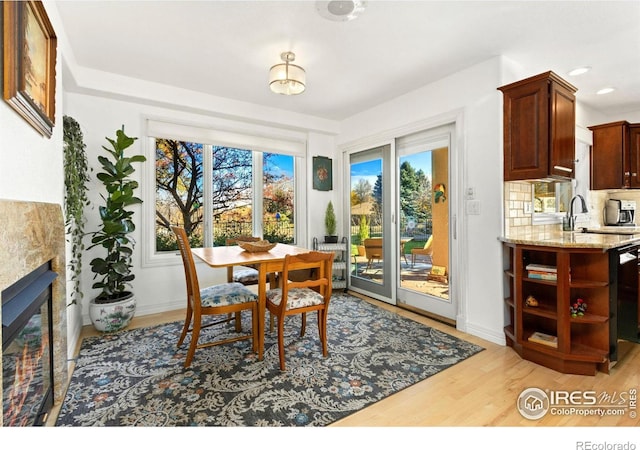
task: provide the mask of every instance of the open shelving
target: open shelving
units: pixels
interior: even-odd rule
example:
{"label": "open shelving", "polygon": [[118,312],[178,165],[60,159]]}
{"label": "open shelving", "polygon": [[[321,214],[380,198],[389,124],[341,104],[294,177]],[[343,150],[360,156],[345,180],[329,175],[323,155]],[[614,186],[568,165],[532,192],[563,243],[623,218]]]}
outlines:
{"label": "open shelving", "polygon": [[[507,316],[510,321],[504,329],[507,344],[524,358],[561,372],[588,375],[594,375],[598,371],[609,372],[609,310],[610,306],[609,255],[601,249],[587,248],[560,248],[504,243],[509,265],[504,270],[508,291],[505,301]],[[526,268],[530,263],[554,267],[558,277],[554,280],[549,280],[529,277]],[[557,347],[528,340],[535,331],[557,337]],[[587,304],[587,310],[583,316],[571,317],[570,305],[581,297]],[[526,299],[532,295],[537,302],[537,306],[526,305]]]}
{"label": "open shelving", "polygon": [[347,238],[343,237],[338,243],[330,243],[320,242],[317,237],[313,239],[313,246],[314,250],[334,253],[332,286],[335,290],[347,288],[347,260],[346,262],[347,254]]}

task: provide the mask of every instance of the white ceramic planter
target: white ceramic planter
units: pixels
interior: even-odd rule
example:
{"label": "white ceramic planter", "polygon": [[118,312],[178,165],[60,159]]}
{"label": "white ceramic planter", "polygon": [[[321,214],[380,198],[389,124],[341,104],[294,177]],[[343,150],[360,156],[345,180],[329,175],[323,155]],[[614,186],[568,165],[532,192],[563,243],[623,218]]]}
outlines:
{"label": "white ceramic planter", "polygon": [[133,293],[129,293],[129,296],[119,301],[106,304],[99,304],[95,303],[95,299],[91,300],[89,306],[89,316],[94,326],[98,331],[110,333],[118,331],[126,327],[134,316],[136,308],[136,299]]}

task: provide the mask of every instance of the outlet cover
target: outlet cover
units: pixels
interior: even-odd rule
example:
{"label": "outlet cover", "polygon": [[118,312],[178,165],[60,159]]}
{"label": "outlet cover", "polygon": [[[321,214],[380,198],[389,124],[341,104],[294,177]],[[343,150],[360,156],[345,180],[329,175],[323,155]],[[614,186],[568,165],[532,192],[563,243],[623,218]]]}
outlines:
{"label": "outlet cover", "polygon": [[476,200],[468,200],[466,204],[466,209],[467,215],[479,215],[480,213],[480,202]]}

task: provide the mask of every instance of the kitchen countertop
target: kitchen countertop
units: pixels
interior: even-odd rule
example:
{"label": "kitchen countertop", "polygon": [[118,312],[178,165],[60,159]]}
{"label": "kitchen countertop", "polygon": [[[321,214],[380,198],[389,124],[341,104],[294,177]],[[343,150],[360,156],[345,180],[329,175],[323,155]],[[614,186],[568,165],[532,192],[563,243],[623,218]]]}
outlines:
{"label": "kitchen countertop", "polygon": [[499,240],[506,243],[562,248],[599,248],[606,250],[623,246],[635,242],[640,242],[640,229],[637,234],[608,234],[586,233],[579,231],[551,231],[527,233],[519,233],[507,236],[501,236]]}

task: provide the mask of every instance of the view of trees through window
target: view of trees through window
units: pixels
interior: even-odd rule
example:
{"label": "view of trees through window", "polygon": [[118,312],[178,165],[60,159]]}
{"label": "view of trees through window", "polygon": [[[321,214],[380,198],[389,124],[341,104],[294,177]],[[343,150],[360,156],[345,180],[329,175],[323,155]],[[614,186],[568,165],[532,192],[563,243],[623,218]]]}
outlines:
{"label": "view of trees through window", "polygon": [[428,176],[422,168],[416,168],[412,165],[410,160],[405,160],[401,163],[400,170],[400,234],[403,236],[414,236],[418,234],[426,237],[431,234],[432,204],[432,190],[431,173],[430,166]]}
{"label": "view of trees through window", "polygon": [[[424,167],[413,167],[422,163],[421,159],[413,162],[409,159],[402,162],[400,168],[400,232],[402,236],[427,236],[431,234],[432,205],[431,172],[431,165]],[[382,237],[382,174],[377,174],[373,185],[366,175],[367,162],[353,166],[361,170],[365,169],[364,175],[353,177],[354,181],[351,191],[351,208],[352,214],[351,227],[352,243],[362,245],[364,239],[370,237]],[[371,173],[380,170],[376,167]]]}
{"label": "view of trees through window", "polygon": [[[224,245],[226,238],[241,235],[253,235],[256,198],[262,198],[263,210],[259,216],[262,220],[263,238],[275,242],[294,243],[294,157],[272,153],[262,153],[262,162],[256,167],[253,151],[249,150],[217,146],[167,139],[156,139],[156,207],[155,222],[156,252],[177,250],[177,244],[170,227],[176,225],[184,227],[193,247],[205,246],[204,223],[210,220],[213,231],[211,245]],[[253,187],[254,173],[262,169],[262,186]],[[212,170],[208,175],[204,171],[205,156],[211,157]],[[205,200],[205,183],[212,183],[210,202]],[[211,211],[205,211],[205,204],[211,204]]]}

